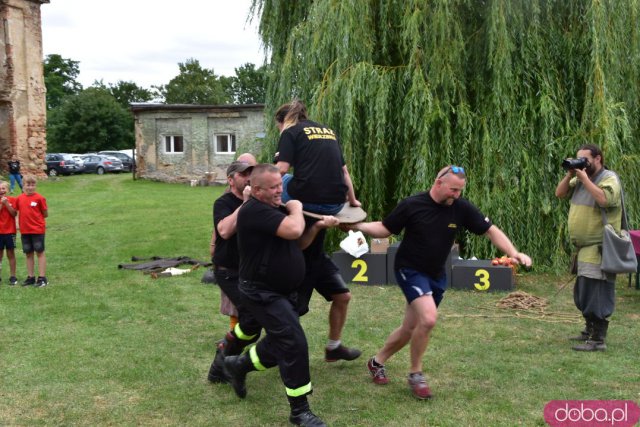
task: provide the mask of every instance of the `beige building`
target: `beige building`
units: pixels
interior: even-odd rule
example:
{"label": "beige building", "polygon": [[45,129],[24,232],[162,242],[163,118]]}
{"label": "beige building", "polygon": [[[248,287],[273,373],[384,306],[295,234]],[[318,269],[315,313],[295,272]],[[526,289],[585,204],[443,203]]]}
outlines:
{"label": "beige building", "polygon": [[136,159],[136,177],[169,182],[185,182],[190,181],[226,183],[226,168],[240,153],[247,152],[259,155],[264,137],[264,104],[211,106],[199,105],[132,104],[131,109],[135,117]]}
{"label": "beige building", "polygon": [[14,153],[21,163],[23,173],[34,173],[44,176],[46,145],[46,92],[43,74],[43,59],[40,5],[49,3],[49,0],[0,0],[0,61],[2,65],[0,69],[0,171],[6,174],[8,161]]}

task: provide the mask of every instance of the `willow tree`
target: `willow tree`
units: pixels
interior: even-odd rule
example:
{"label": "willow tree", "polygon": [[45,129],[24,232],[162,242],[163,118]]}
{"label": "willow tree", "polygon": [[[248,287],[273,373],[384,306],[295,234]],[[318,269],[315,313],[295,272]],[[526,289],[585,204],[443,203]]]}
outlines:
{"label": "willow tree", "polygon": [[[438,169],[447,164],[463,164],[469,174],[465,194],[506,231],[521,248],[535,257],[538,263],[555,268],[565,263],[569,249],[566,228],[567,203],[554,199],[554,188],[562,176],[561,159],[574,155],[580,143],[593,142],[604,148],[607,165],[619,172],[627,186],[627,205],[633,227],[640,218],[633,186],[640,178],[638,155],[640,116],[640,39],[639,0],[341,0],[301,0],[293,2],[274,0],[253,0],[253,13],[260,18],[260,34],[270,56],[270,73],[266,105],[268,117],[281,104],[297,96],[306,102],[312,118],[331,125],[339,134],[359,199],[374,220],[385,216],[402,197],[429,187]],[[485,257],[493,255],[487,241],[462,237],[467,254]],[[277,131],[271,127],[269,155],[275,150]]]}

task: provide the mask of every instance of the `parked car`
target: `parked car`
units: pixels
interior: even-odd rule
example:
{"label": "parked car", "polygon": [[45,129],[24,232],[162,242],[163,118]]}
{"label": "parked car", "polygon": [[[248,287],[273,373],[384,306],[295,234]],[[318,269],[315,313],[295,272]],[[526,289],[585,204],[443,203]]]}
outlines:
{"label": "parked car", "polygon": [[87,155],[83,157],[84,165],[84,171],[87,173],[96,173],[100,175],[104,174],[106,172],[123,172],[123,165],[121,161],[117,158],[104,155]]}
{"label": "parked car", "polygon": [[63,153],[51,153],[46,155],[46,172],[49,176],[68,175],[82,172],[81,168],[77,164],[71,155]]}
{"label": "parked car", "polygon": [[101,151],[97,154],[102,154],[118,158],[122,162],[124,171],[129,172],[133,170],[135,163],[132,157],[125,153],[118,151]]}
{"label": "parked car", "polygon": [[83,172],[84,170],[84,164],[83,155],[77,154],[71,154],[69,155],[73,158],[77,165],[80,172]]}

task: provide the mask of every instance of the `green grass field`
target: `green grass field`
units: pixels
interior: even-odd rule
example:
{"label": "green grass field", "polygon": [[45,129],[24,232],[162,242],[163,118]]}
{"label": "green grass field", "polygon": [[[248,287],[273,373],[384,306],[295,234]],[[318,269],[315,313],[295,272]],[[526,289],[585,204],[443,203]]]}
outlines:
{"label": "green grass field", "polygon": [[[214,341],[226,331],[228,319],[219,314],[219,288],[201,283],[202,269],[177,277],[155,279],[136,271],[118,269],[117,264],[130,262],[131,256],[188,256],[207,261],[212,224],[211,205],[222,189],[131,180],[131,174],[102,176],[73,176],[40,183],[37,190],[49,200],[47,250],[49,286],[41,289],[8,286],[8,264],[4,259],[0,295],[0,425],[17,426],[59,425],[64,426],[286,426],[288,406],[277,370],[249,374],[247,399],[239,400],[228,385],[209,384],[205,378],[214,352]],[[352,286],[353,298],[343,341],[364,351],[360,360],[328,364],[322,359],[327,330],[328,303],[314,295],[310,313],[302,319],[309,342],[314,393],[310,398],[312,409],[332,426],[544,426],[543,410],[548,401],[559,399],[597,399],[640,400],[640,327],[640,291],[627,287],[627,277],[619,277],[616,311],[610,326],[607,353],[574,353],[566,337],[578,332],[582,325],[573,303],[569,276],[537,273],[535,269],[517,278],[518,289],[550,300],[545,313],[497,309],[496,304],[506,294],[448,291],[440,311],[440,318],[424,360],[426,373],[436,397],[430,401],[413,400],[406,385],[408,354],[406,348],[386,363],[391,382],[385,387],[373,385],[365,367],[366,359],[381,346],[388,333],[398,325],[403,312],[404,298],[394,286]],[[22,281],[26,274],[24,256],[18,252],[18,278]],[[526,253],[526,243],[517,243]]]}

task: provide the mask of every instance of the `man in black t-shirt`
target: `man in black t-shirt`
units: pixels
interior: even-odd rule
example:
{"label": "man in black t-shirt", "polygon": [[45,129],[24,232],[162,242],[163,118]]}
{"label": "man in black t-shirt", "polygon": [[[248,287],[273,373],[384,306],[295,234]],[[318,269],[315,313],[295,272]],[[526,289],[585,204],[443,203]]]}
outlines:
{"label": "man in black t-shirt", "polygon": [[400,233],[404,229],[404,236],[396,255],[394,268],[397,281],[405,296],[407,304],[402,325],[392,332],[381,349],[368,362],[367,366],[375,384],[388,384],[384,362],[409,343],[411,364],[408,382],[414,396],[420,399],[426,399],[432,396],[422,371],[422,358],[437,319],[437,308],[443,297],[446,287],[445,263],[457,232],[462,227],[478,235],[484,235],[489,238],[493,245],[518,262],[530,267],[532,261],[528,255],[518,252],[507,236],[486,217],[469,200],[459,198],[466,182],[466,176],[462,167],[449,166],[440,170],[430,190],[404,199],[397,206],[383,221],[356,224],[350,227],[374,237],[381,238]]}
{"label": "man in black t-shirt", "polygon": [[227,169],[227,179],[229,186],[229,191],[220,196],[214,203],[213,212],[215,243],[215,249],[213,257],[215,279],[220,288],[237,308],[239,321],[232,330],[228,331],[224,339],[220,341],[208,373],[208,380],[212,382],[223,382],[228,379],[223,368],[224,357],[238,354],[249,344],[256,341],[261,329],[260,325],[243,305],[243,298],[238,288],[238,278],[239,260],[238,245],[236,235],[238,210],[250,197],[249,177],[254,165],[247,162],[235,161]]}
{"label": "man in black t-shirt", "polygon": [[325,426],[324,422],[311,412],[307,399],[312,390],[310,376],[307,340],[299,320],[297,309],[297,293],[305,274],[304,258],[297,241],[303,235],[305,224],[302,212],[302,204],[296,200],[291,200],[281,207],[282,179],[277,168],[273,165],[264,164],[255,166],[251,176],[251,197],[239,210],[237,222],[238,244],[240,256],[240,290],[243,295],[245,305],[265,330],[266,336],[242,355],[225,357],[225,366],[231,378],[231,384],[239,397],[244,398],[247,392],[245,382],[248,372],[278,366],[291,409],[289,421],[296,425],[315,426]]}

